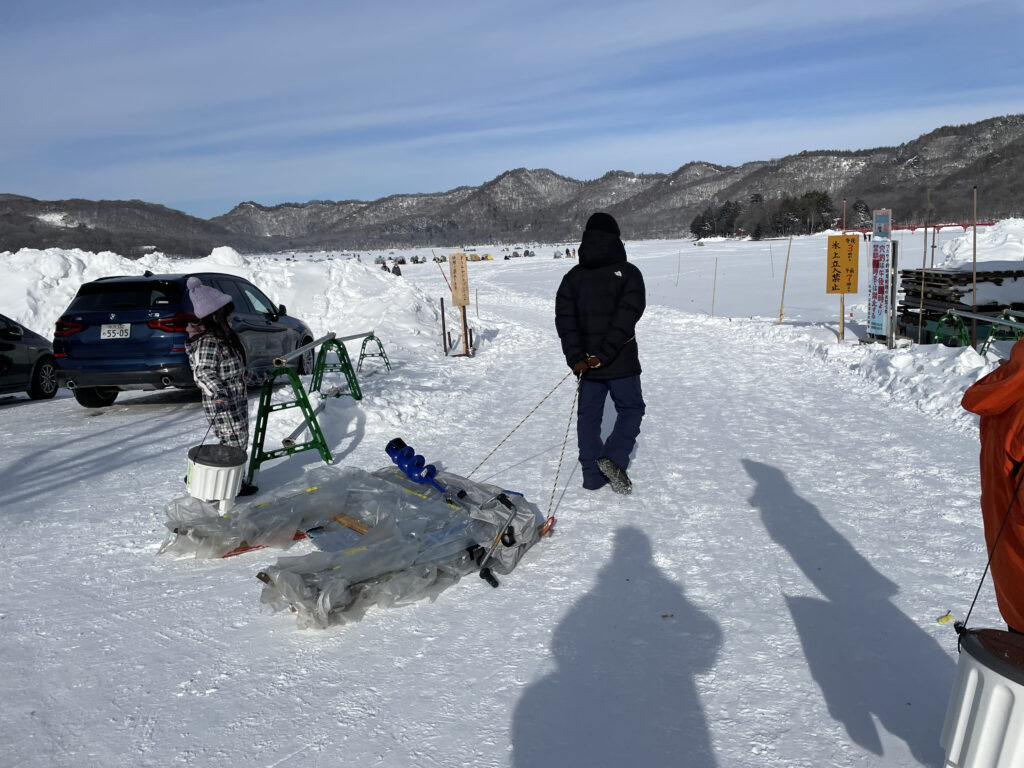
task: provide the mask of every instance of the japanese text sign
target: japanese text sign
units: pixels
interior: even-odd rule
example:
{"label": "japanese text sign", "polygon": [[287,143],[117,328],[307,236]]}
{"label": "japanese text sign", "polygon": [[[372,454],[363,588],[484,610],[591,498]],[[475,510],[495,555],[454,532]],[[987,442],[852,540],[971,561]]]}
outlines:
{"label": "japanese text sign", "polygon": [[452,302],[454,306],[469,306],[469,300],[468,276],[467,263],[467,254],[459,252],[452,255],[449,260],[450,266],[452,298]]}
{"label": "japanese text sign", "polygon": [[828,237],[827,269],[827,276],[826,289],[827,293],[857,293],[858,286],[859,235],[839,235]]}
{"label": "japanese text sign", "polygon": [[884,238],[889,239],[891,236],[891,209],[880,209],[873,211],[873,238]]}

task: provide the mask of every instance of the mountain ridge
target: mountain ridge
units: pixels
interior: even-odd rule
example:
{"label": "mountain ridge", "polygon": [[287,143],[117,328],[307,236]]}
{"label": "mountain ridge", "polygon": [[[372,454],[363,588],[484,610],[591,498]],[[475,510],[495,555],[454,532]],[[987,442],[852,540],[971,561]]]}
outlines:
{"label": "mountain ridge", "polygon": [[229,245],[243,252],[338,249],[347,250],[479,243],[558,242],[577,240],[586,218],[595,210],[606,210],[618,219],[626,239],[641,239],[688,236],[695,215],[735,201],[740,207],[819,191],[830,195],[838,214],[843,199],[862,210],[891,207],[896,221],[915,223],[970,220],[973,186],[978,185],[985,219],[1019,215],[1024,209],[1024,114],[995,117],[967,125],[943,126],[897,146],[854,150],[806,150],[792,155],[730,166],[691,160],[670,173],[638,173],[612,169],[597,179],[577,180],[546,169],[513,168],[478,186],[462,186],[436,193],[399,193],[373,200],[314,200],[266,206],[251,200],[206,220],[146,201],[37,200],[17,194],[0,194],[0,249],[59,247],[114,251],[131,256],[155,249],[178,255],[205,255],[218,245]]}

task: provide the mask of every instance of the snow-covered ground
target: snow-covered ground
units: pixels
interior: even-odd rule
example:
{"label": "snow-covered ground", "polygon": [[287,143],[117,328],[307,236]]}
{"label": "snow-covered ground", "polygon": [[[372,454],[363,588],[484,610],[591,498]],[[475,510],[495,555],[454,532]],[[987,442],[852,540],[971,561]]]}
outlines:
{"label": "snow-covered ground", "polygon": [[[845,342],[837,342],[839,299],[825,293],[825,238],[793,239],[782,324],[777,325],[788,241],[627,242],[627,251],[646,276],[649,305],[638,331],[648,411],[631,471],[636,491],[628,497],[580,488],[573,433],[558,469],[573,396],[571,378],[554,392],[474,476],[521,492],[558,519],[555,534],[534,547],[498,590],[468,577],[430,603],[370,612],[358,623],[324,630],[298,629],[293,615],[260,613],[256,572],[281,555],[266,549],[222,561],[159,555],[166,503],[181,494],[186,452],[207,430],[197,397],[184,391],[122,393],[112,408],[85,410],[63,389],[52,402],[0,397],[0,558],[8,584],[0,599],[0,763],[13,766],[516,766],[717,766],[724,768],[941,765],[939,734],[956,663],[956,634],[936,619],[949,610],[962,619],[984,567],[978,489],[976,421],[958,407],[964,388],[996,365],[968,348],[859,345],[866,321],[867,250],[862,243],[860,294],[848,297]],[[572,261],[552,259],[553,246],[536,245],[537,257],[509,260],[494,246],[495,261],[470,264],[470,322],[478,349],[472,359],[442,356],[440,302],[448,288],[436,263],[405,264],[402,278],[383,273],[364,252],[362,263],[327,254],[244,257],[222,248],[198,263],[52,250],[1,254],[0,311],[47,335],[81,282],[103,275],[212,268],[248,276],[319,333],[377,331],[394,369],[369,358],[359,379],[365,398],[331,400],[320,422],[337,464],[372,469],[388,465],[384,444],[399,435],[440,468],[469,473],[566,375],[553,325],[553,292]],[[1024,261],[1024,221],[1009,221],[979,232],[979,260]],[[264,494],[321,464],[314,451],[265,464],[256,479]],[[971,231],[942,229],[936,266],[972,260]],[[1002,626],[987,583],[971,624]],[[907,265],[921,263],[921,230],[896,233]],[[270,425],[275,440],[296,425],[288,410]]]}

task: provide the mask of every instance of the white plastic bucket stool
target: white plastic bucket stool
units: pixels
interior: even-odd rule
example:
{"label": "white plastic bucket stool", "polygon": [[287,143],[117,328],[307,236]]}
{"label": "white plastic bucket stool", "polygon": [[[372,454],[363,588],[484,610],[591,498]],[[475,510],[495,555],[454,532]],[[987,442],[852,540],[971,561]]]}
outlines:
{"label": "white plastic bucket stool", "polygon": [[1024,764],[1024,636],[996,629],[965,630],[960,636],[960,653],[956,678],[947,710],[940,743],[946,752],[945,768],[1021,768]]}
{"label": "white plastic bucket stool", "polygon": [[247,453],[240,448],[216,444],[203,444],[191,448],[188,452],[188,460],[186,480],[187,491],[192,497],[206,501],[218,501],[221,514],[228,512],[232,507],[241,485],[247,459]]}

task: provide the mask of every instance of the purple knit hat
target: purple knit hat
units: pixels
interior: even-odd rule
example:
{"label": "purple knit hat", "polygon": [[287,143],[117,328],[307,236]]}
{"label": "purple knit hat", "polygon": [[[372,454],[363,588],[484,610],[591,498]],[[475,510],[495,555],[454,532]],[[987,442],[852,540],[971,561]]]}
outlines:
{"label": "purple knit hat", "polygon": [[232,301],[230,296],[211,286],[204,285],[198,278],[193,276],[188,278],[187,285],[193,306],[194,314],[201,319],[205,318]]}

